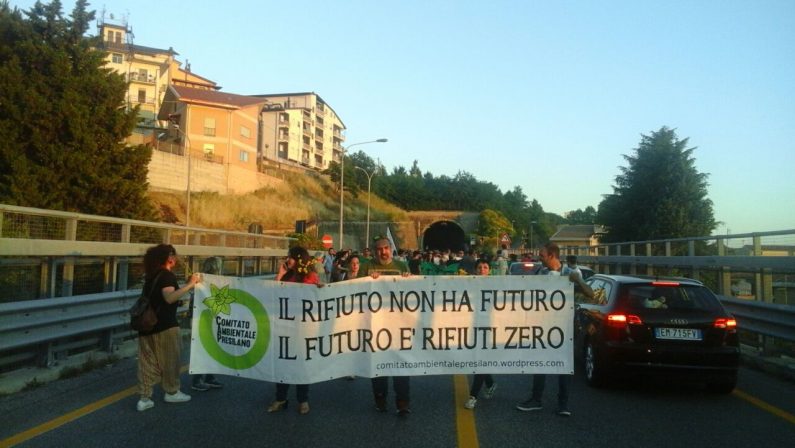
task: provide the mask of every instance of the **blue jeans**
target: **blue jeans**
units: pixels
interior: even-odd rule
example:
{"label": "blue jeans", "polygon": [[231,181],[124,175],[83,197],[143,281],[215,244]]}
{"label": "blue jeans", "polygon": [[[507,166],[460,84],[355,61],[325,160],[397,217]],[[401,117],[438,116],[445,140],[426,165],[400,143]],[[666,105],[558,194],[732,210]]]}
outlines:
{"label": "blue jeans", "polygon": [[[296,385],[296,398],[299,403],[308,402],[308,397],[309,385],[305,384]],[[290,384],[280,383],[276,383],[276,401],[283,401],[287,400],[287,395]]]}
{"label": "blue jeans", "polygon": [[569,390],[572,375],[557,375],[535,374],[533,376],[532,395],[531,399],[534,400],[541,401],[542,396],[546,385],[546,380],[548,376],[558,376],[558,404],[560,408],[566,408],[568,404]]}
{"label": "blue jeans", "polygon": [[[409,401],[410,397],[410,383],[409,381],[410,377],[406,376],[394,376],[393,379],[393,386],[396,397],[396,400],[402,400]],[[388,394],[388,381],[389,377],[377,377],[372,379],[372,384],[373,392],[376,397],[381,396],[385,398]]]}

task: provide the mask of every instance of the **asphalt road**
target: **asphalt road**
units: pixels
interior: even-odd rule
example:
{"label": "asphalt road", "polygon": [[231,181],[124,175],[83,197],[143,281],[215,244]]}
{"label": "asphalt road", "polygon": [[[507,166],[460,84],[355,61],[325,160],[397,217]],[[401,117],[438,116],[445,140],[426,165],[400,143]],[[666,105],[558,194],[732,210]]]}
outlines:
{"label": "asphalt road", "polygon": [[[737,392],[727,395],[710,395],[697,384],[670,384],[662,380],[628,381],[609,389],[589,389],[579,375],[573,381],[570,404],[574,415],[568,418],[555,415],[557,381],[548,381],[543,411],[527,413],[514,410],[514,405],[528,396],[531,381],[527,376],[509,375],[497,376],[498,388],[493,400],[480,399],[474,412],[461,408],[470,377],[437,376],[412,378],[412,414],[405,418],[373,411],[369,379],[335,380],[310,386],[311,414],[300,416],[293,400],[286,411],[270,415],[264,411],[274,394],[274,384],[223,376],[224,389],[196,393],[183,386],[194,397],[190,403],[172,404],[162,402],[162,392],[156,392],[156,407],[141,414],[135,410],[135,359],[127,359],[71,379],[53,382],[30,391],[0,397],[0,446],[47,447],[228,447],[458,447],[679,447],[702,446],[743,447],[789,447],[795,439],[795,384],[752,370],[742,368]],[[183,385],[188,384],[188,376],[183,374]]]}

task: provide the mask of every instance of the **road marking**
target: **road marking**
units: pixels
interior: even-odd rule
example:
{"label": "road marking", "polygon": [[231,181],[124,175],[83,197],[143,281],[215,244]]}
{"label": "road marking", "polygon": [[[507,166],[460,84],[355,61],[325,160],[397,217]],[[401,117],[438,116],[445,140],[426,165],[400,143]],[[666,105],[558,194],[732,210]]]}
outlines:
{"label": "road marking", "polygon": [[732,394],[738,397],[765,411],[777,416],[795,425],[795,416],[782,409],[772,405],[738,389],[735,389]]}
{"label": "road marking", "polygon": [[474,410],[465,409],[463,406],[469,396],[469,388],[466,375],[454,375],[454,385],[456,413],[457,443],[457,448],[478,448],[479,445],[475,423]]}
{"label": "road marking", "polygon": [[[30,429],[0,441],[0,448],[4,448],[11,447],[29,440],[80,418],[91,413],[128,397],[134,395],[138,392],[138,386],[136,385],[116,393],[63,415]],[[186,365],[181,367],[181,373],[187,372],[188,366]]]}
{"label": "road marking", "polygon": [[0,441],[0,447],[10,447],[26,441],[64,425],[80,418],[93,412],[137,393],[138,387],[137,385],[124,390],[75,410],[68,413],[4,440]]}

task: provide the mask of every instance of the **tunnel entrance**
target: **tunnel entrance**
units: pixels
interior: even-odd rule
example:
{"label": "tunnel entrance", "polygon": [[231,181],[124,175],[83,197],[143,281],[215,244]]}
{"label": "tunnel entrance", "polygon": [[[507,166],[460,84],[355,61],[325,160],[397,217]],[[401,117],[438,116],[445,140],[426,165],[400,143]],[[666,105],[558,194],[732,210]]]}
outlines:
{"label": "tunnel entrance", "polygon": [[450,221],[440,221],[434,223],[426,229],[423,235],[423,249],[428,250],[444,250],[449,249],[453,251],[466,250],[467,241],[463,229],[457,223]]}

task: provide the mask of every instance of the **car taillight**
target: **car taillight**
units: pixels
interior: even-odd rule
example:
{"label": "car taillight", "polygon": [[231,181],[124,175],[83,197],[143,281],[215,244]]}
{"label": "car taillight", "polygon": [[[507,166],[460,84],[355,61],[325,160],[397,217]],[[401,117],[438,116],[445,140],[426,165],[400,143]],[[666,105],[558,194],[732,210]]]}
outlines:
{"label": "car taillight", "polygon": [[618,314],[608,314],[607,319],[608,325],[616,327],[623,327],[627,325],[642,325],[642,321],[639,316],[634,315]]}
{"label": "car taillight", "polygon": [[669,281],[655,281],[650,284],[653,286],[679,286],[680,284],[679,282]]}
{"label": "car taillight", "polygon": [[735,319],[727,318],[719,318],[715,320],[714,325],[715,328],[726,329],[736,329],[737,324]]}

